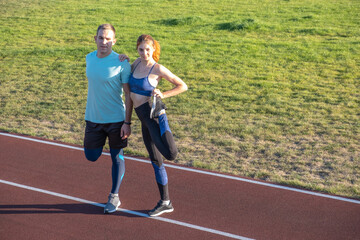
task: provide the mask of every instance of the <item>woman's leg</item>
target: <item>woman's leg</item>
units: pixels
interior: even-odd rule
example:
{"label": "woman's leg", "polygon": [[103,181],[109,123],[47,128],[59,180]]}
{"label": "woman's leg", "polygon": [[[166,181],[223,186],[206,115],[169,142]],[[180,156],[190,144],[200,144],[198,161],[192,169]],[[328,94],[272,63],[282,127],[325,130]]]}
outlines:
{"label": "woman's leg", "polygon": [[173,135],[170,129],[166,113],[160,115],[158,119],[160,131],[161,138],[163,143],[164,143],[165,147],[169,149],[168,154],[168,155],[164,157],[168,160],[175,160],[176,156],[178,152]]}
{"label": "woman's leg", "polygon": [[159,123],[152,119],[150,119],[150,107],[148,103],[146,103],[141,106],[135,109],[138,116],[142,123],[142,129],[143,139],[151,160],[160,194],[161,199],[155,207],[154,209],[150,210],[148,214],[151,216],[158,216],[166,212],[172,212],[174,209],[170,200],[169,196],[168,183],[168,179],[165,167],[161,155],[170,160],[176,159],[175,158],[177,151],[173,137],[167,122],[167,118],[163,118],[159,121],[162,125],[163,130],[161,130]]}
{"label": "woman's leg", "polygon": [[168,160],[174,160],[176,157],[178,151],[172,134],[169,126],[166,114],[161,115],[158,119],[159,123],[155,120],[149,118],[150,112],[150,107],[148,103],[146,103],[135,109],[138,116],[142,123],[148,130],[151,140],[162,155]]}
{"label": "woman's leg", "polygon": [[168,179],[165,167],[163,163],[162,157],[160,153],[153,142],[148,129],[142,123],[142,130],[143,140],[150,157],[154,171],[156,180],[160,194],[161,201],[162,200],[169,200],[168,181]]}

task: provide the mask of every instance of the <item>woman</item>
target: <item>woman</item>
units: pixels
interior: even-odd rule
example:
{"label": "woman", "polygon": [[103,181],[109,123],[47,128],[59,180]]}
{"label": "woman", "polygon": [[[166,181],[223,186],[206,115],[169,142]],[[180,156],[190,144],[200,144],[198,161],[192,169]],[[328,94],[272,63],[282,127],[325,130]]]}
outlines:
{"label": "woman", "polygon": [[[161,100],[181,93],[187,90],[187,86],[184,82],[165,67],[157,63],[160,56],[160,46],[158,42],[153,39],[150,35],[141,35],[137,41],[137,50],[140,57],[132,63],[132,72],[129,80],[131,104],[141,122],[143,139],[151,160],[160,194],[161,199],[155,207],[155,208],[148,212],[150,216],[158,216],[166,212],[172,212],[174,209],[169,197],[167,174],[163,163],[162,156],[169,160],[174,160],[177,154],[177,150],[173,136],[170,129],[165,111],[166,107]],[[163,78],[174,85],[173,89],[163,92],[156,88],[159,82]]]}

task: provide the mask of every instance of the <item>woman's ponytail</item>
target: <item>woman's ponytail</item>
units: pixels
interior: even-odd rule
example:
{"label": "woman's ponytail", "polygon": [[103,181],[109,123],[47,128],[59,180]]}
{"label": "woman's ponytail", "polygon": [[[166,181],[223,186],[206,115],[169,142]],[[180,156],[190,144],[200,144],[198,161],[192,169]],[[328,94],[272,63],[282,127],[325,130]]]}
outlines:
{"label": "woman's ponytail", "polygon": [[154,40],[154,45],[155,51],[153,52],[153,56],[152,56],[155,61],[158,62],[160,58],[160,45],[158,41]]}

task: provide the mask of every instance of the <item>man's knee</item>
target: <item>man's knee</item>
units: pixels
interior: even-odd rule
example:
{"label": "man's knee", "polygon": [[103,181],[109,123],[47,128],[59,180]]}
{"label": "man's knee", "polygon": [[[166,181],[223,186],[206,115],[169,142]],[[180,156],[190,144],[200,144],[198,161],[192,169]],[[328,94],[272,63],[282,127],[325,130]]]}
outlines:
{"label": "man's knee", "polygon": [[102,148],[94,149],[88,149],[84,148],[84,152],[87,159],[88,160],[94,162],[101,156],[102,152]]}

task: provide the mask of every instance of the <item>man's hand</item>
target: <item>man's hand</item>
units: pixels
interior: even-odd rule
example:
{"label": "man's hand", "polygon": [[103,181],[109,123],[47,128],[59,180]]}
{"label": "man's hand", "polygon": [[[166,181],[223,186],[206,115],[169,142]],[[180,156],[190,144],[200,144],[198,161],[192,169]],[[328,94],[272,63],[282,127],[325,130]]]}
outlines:
{"label": "man's hand", "polygon": [[131,134],[131,129],[130,125],[126,124],[123,124],[122,128],[121,129],[121,137],[123,140],[128,138]]}
{"label": "man's hand", "polygon": [[126,60],[130,63],[130,60],[128,56],[124,54],[120,54],[119,56],[119,60],[122,62]]}

